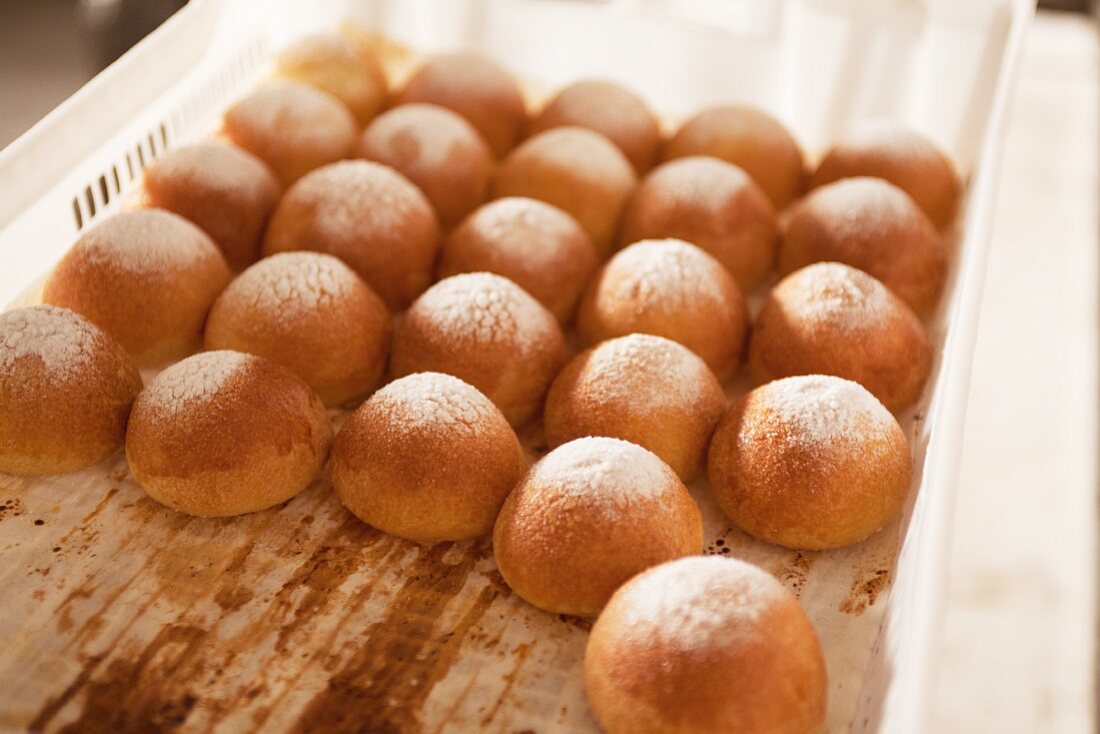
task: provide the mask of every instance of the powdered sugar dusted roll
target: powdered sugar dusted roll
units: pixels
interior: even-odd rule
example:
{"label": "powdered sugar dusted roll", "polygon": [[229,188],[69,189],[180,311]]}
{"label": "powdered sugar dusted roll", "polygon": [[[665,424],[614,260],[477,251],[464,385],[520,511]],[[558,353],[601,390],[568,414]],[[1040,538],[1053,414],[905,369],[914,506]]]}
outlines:
{"label": "powdered sugar dusted roll", "polygon": [[258,262],[235,279],[213,305],[205,330],[206,349],[232,349],[266,357],[290,369],[308,383],[326,405],[334,406],[365,395],[375,388],[384,370],[390,339],[390,314],[381,300],[351,269],[333,256],[310,252],[280,253]]}
{"label": "powdered sugar dusted roll", "polygon": [[631,579],[616,592],[592,628],[585,653],[584,670],[587,698],[598,721],[608,734],[666,733],[707,734],[714,732],[813,734],[822,730],[827,700],[825,663],[817,635],[795,597],[777,580],[759,568],[737,560],[718,557],[695,557],[664,563]]}
{"label": "powdered sugar dusted roll", "polygon": [[533,136],[512,151],[499,165],[492,188],[492,198],[520,196],[543,200],[560,208],[575,218],[587,232],[601,255],[605,257],[613,250],[615,236],[624,207],[636,184],[636,178],[631,164],[615,144],[602,134],[582,127],[569,126],[553,128]]}
{"label": "powdered sugar dusted roll", "polygon": [[198,516],[229,516],[266,509],[292,498],[312,481],[325,462],[333,432],[320,400],[301,379],[282,366],[263,358],[229,350],[200,353],[173,365],[158,375],[136,400],[126,435],[126,454],[133,476],[152,498],[176,510]]}
{"label": "powdered sugar dusted roll", "polygon": [[959,177],[950,159],[937,145],[919,133],[895,122],[874,119],[858,126],[840,139],[823,157],[812,177],[811,186],[818,187],[843,178],[862,176],[871,176],[885,179],[905,191],[940,230],[953,222],[961,191]]}
{"label": "powdered sugar dusted roll", "polygon": [[275,73],[280,77],[311,85],[327,92],[343,102],[353,114],[360,125],[365,125],[386,106],[388,92],[388,83],[381,61],[372,51],[351,39],[333,33],[320,33],[304,36],[283,50],[275,60]]}
{"label": "powdered sugar dusted roll", "polygon": [[603,342],[574,358],[555,379],[547,398],[544,414],[546,439],[552,447],[583,436],[610,436],[633,442],[651,451],[663,460],[685,481],[691,481],[701,470],[711,434],[725,408],[725,398],[719,383],[704,361],[684,346],[665,338],[643,334],[633,334]]}
{"label": "powdered sugar dusted roll", "polygon": [[626,156],[638,175],[643,174],[655,164],[660,154],[662,136],[659,122],[644,100],[628,89],[613,82],[601,80],[583,80],[575,83],[561,90],[542,110],[532,122],[532,133],[563,126],[576,126],[588,128],[607,136]]}
{"label": "powdered sugar dusted roll", "polygon": [[444,227],[452,227],[484,201],[495,162],[491,150],[473,126],[457,113],[440,106],[427,104],[405,104],[383,113],[364,130],[359,139],[357,152],[361,157],[393,167],[420,188],[431,203]]}
{"label": "powdered sugar dusted roll", "polygon": [[418,188],[402,175],[388,166],[366,161],[342,161],[313,171],[288,190],[272,215],[265,237],[264,255],[296,250],[319,251],[340,258],[354,270],[377,292],[392,311],[406,308],[430,283],[441,234],[437,218],[428,200]]}
{"label": "powdered sugar dusted roll", "polygon": [[187,355],[200,347],[204,324],[211,305],[231,279],[231,271],[217,246],[199,227],[175,214],[157,209],[120,212],[85,231],[56,266],[44,284],[43,301],[74,310],[111,334],[141,366],[157,365]]}
{"label": "powdered sugar dusted roll", "polygon": [[774,267],[778,232],[775,214],[769,199],[744,170],[727,162],[707,156],[692,156],[669,161],[652,170],[636,189],[623,215],[620,240],[624,245],[644,239],[677,238],[701,247],[721,263],[730,273],[742,289],[747,291],[761,282]]}
{"label": "powdered sugar dusted roll", "polygon": [[777,120],[761,110],[739,105],[724,105],[703,110],[686,121],[666,145],[665,156],[669,159],[693,156],[712,156],[740,167],[750,176],[767,196],[778,212],[801,194],[806,180],[805,164],[801,150],[790,132]]}
{"label": "powdered sugar dusted roll", "polygon": [[792,206],[785,215],[778,269],[783,275],[818,261],[837,261],[862,270],[878,279],[921,315],[929,313],[940,299],[947,273],[947,247],[930,220],[904,191],[883,179],[860,177],[844,179],[818,188]]}
{"label": "powdered sugar dusted roll", "polygon": [[896,412],[912,405],[920,397],[932,365],[932,349],[921,323],[908,305],[872,276],[840,263],[819,263],[802,268],[781,281],[767,296],[756,318],[749,349],[749,370],[758,383],[800,374],[829,374],[859,382],[889,409]]}
{"label": "powdered sugar dusted roll", "polygon": [[722,417],[709,449],[708,466],[711,489],[725,514],[737,525],[758,539],[792,548],[821,549],[848,545],[865,539],[898,515],[909,489],[911,461],[906,437],[892,414],[864,388],[854,382],[831,376],[795,376],[771,382],[748,393]]}
{"label": "powdered sugar dusted roll", "polygon": [[636,573],[661,562],[702,552],[702,519],[697,505],[675,473],[654,454],[632,443],[612,438],[580,438],[556,448],[539,461],[509,495],[494,526],[493,548],[500,573],[515,592],[534,605],[552,612],[589,616],[597,614],[617,587]]}
{"label": "powdered sugar dusted roll", "polygon": [[243,150],[227,144],[197,144],[172,150],[152,162],[145,170],[135,200],[136,205],[145,208],[160,208],[176,213],[194,223],[206,232],[220,248],[232,268],[239,271],[258,259],[265,225],[282,192],[279,180],[263,161]]}
{"label": "powdered sugar dusted roll", "polygon": [[500,410],[474,387],[450,375],[426,372],[399,378],[377,392],[346,421],[335,441],[331,466],[333,485],[340,499],[350,511],[366,523],[399,537],[421,541],[459,540],[477,537],[489,532],[503,500],[522,475],[527,465],[519,441]]}
{"label": "powdered sugar dusted roll", "polygon": [[532,297],[508,279],[489,273],[467,273],[446,278],[430,288],[399,318],[395,327],[391,359],[391,372],[396,377],[424,371],[434,371],[454,375],[476,387],[494,402],[513,426],[524,424],[538,412],[549,385],[566,359],[562,333],[554,316]]}
{"label": "powdered sugar dusted roll", "polygon": [[557,207],[535,199],[520,197],[507,197],[486,204],[476,210],[451,233],[443,247],[438,268],[440,278],[466,272],[492,272],[510,279],[538,300],[555,315],[563,326],[570,321],[581,293],[598,264],[598,257],[591,239],[575,219]]}
{"label": "powdered sugar dusted roll", "polygon": [[429,103],[448,108],[463,116],[476,128],[492,149],[496,157],[502,157],[515,145],[527,123],[526,104],[516,80],[493,60],[481,54],[466,52],[440,54],[429,60],[414,73],[399,97],[398,104]]}
{"label": "powdered sugar dusted roll", "polygon": [[263,159],[277,175],[284,186],[289,186],[314,169],[346,157],[351,153],[357,131],[356,120],[347,107],[336,97],[318,88],[294,81],[276,80],[267,83],[229,108],[223,117],[221,135],[232,143]]}
{"label": "powdered sugar dusted roll", "polygon": [[741,291],[733,278],[720,263],[701,249],[680,239],[639,241],[617,253],[593,279],[587,289],[579,307],[577,320],[578,332],[587,344],[636,332],[658,335],[681,343],[700,356],[721,380],[731,376],[740,365],[748,326],[747,309]]}
{"label": "powdered sugar dusted roll", "polygon": [[139,372],[123,348],[109,335],[84,318],[67,309],[41,305],[0,313],[0,472],[27,475],[52,474],[75,471],[107,457],[122,445],[130,407],[142,386]]}

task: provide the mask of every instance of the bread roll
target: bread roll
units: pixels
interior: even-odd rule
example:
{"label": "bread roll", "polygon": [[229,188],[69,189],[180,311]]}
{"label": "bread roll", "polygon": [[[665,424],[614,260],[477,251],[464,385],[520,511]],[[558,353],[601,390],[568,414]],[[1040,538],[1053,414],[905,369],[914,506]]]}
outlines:
{"label": "bread roll", "polygon": [[76,311],[116,338],[140,366],[153,366],[185,356],[200,348],[204,324],[212,303],[230,281],[232,273],[218,248],[201,229],[179,216],[162,210],[153,209],[121,212],[87,229],[46,278],[42,301]]}
{"label": "bread roll", "polygon": [[358,153],[361,157],[393,167],[420,188],[431,203],[444,227],[452,227],[485,200],[494,165],[492,152],[473,126],[457,114],[445,108],[427,104],[409,104],[394,108],[382,114],[368,126],[359,139]]}
{"label": "bread roll", "polygon": [[517,82],[510,74],[489,58],[476,53],[460,52],[439,55],[425,63],[410,79],[399,98],[399,104],[428,103],[448,108],[466,118],[480,133],[498,158],[503,157],[517,142],[527,123],[526,105]]}
{"label": "bread roll", "polygon": [[741,168],[714,158],[697,156],[678,159],[662,164],[649,173],[632,196],[623,216],[620,241],[626,244],[645,239],[675,238],[684,240],[700,247],[717,259],[733,276],[741,288],[747,291],[760,283],[774,266],[778,230],[773,208],[763,192]]}
{"label": "bread roll", "polygon": [[601,256],[611,253],[623,208],[636,183],[633,169],[623,153],[605,136],[581,127],[558,127],[533,136],[509,154],[499,165],[492,187],[492,197],[522,196],[543,200],[560,208],[575,218],[588,233]]}
{"label": "bread roll", "polygon": [[607,734],[709,734],[713,732],[813,734],[822,730],[827,705],[826,670],[821,647],[811,623],[793,595],[782,584],[761,569],[738,560],[716,557],[691,557],[665,563],[636,576],[618,590],[593,626],[585,651],[584,672],[587,697],[597,720]]}
{"label": "bread roll", "polygon": [[894,413],[909,407],[919,399],[932,367],[932,349],[921,322],[909,307],[877,280],[863,272],[839,263],[814,263],[786,277],[768,295],[756,317],[749,349],[749,371],[758,384],[793,375],[818,374],[836,375],[860,383]]}
{"label": "bread roll", "polygon": [[359,126],[367,125],[386,105],[388,93],[388,84],[381,60],[363,45],[336,34],[322,33],[302,37],[282,51],[275,60],[275,74],[280,77],[311,85],[336,97],[353,113]]}
{"label": "bread roll", "polygon": [[782,378],[751,391],[725,413],[716,430],[709,450],[708,467],[711,488],[722,510],[735,524],[758,539],[791,548],[813,550],[845,546],[864,540],[899,515],[909,488],[911,463],[907,440],[896,420],[872,394],[856,383],[836,377],[815,375]]}
{"label": "bread roll", "polygon": [[351,154],[357,133],[356,120],[346,106],[334,96],[313,86],[286,80],[275,80],[267,83],[229,108],[223,116],[221,134],[225,139],[264,160],[276,174],[284,186],[289,186],[314,169],[347,157]]}
{"label": "bread roll", "polygon": [[556,448],[535,465],[506,499],[494,526],[493,547],[498,569],[510,588],[527,601],[547,611],[585,616],[596,615],[619,586],[635,574],[661,562],[702,552],[702,521],[697,505],[673,471],[652,453],[633,444],[613,438],[593,437],[579,439]]}
{"label": "bread roll", "polygon": [[232,269],[241,270],[258,259],[265,225],[281,194],[281,186],[274,174],[262,160],[239,148],[223,144],[196,144],[169,151],[155,160],[145,169],[136,199],[137,207],[163,209],[180,215],[202,228],[219,247]]}
{"label": "bread roll", "polygon": [[120,344],[91,322],[69,310],[41,304],[0,313],[0,472],[21,475],[61,474],[87,467],[109,456],[122,445],[131,404],[143,386],[138,370]]}
{"label": "bread roll", "polygon": [[729,377],[740,367],[748,325],[747,309],[741,292],[733,278],[715,259],[699,248],[679,240],[650,240],[636,243],[617,253],[591,281],[578,309],[578,331],[586,345],[636,332],[658,335],[679,342],[700,356],[721,381]]}
{"label": "bread roll", "polygon": [[802,151],[790,132],[777,120],[763,111],[741,105],[726,105],[707,109],[688,119],[667,143],[665,157],[671,159],[693,156],[711,156],[741,167],[765,193],[777,211],[783,209],[801,194],[805,186],[806,172]]}
{"label": "bread roll", "polygon": [[531,130],[533,134],[556,127],[575,126],[587,128],[605,135],[624,153],[638,175],[643,174],[655,164],[661,152],[662,136],[659,121],[643,100],[633,92],[616,83],[599,80],[585,80],[571,84],[550,100],[532,122]]}
{"label": "bread roll", "polygon": [[261,357],[230,351],[214,351],[194,355],[162,371],[135,401],[126,436],[126,456],[135,479],[153,499],[173,509],[196,516],[229,516],[264,510],[288,500],[309,485],[325,463],[333,432],[322,404],[306,384],[288,370]]}
{"label": "bread roll", "polygon": [[872,121],[859,126],[841,139],[824,156],[813,175],[811,185],[816,188],[843,178],[869,176],[885,179],[905,191],[918,205],[938,229],[944,229],[954,220],[961,192],[959,176],[947,155],[935,144],[920,134],[897,123],[885,121]]}
{"label": "bread roll", "polygon": [[265,237],[264,255],[301,249],[322,252],[340,258],[371,286],[392,311],[404,309],[429,285],[441,237],[438,221],[428,200],[418,188],[391,167],[365,161],[345,161],[325,166],[313,172],[288,190],[272,215]]}
{"label": "bread roll", "polygon": [[510,197],[491,202],[479,208],[458,226],[446,240],[441,253],[438,271],[441,278],[462,273],[484,271],[501,275],[515,282],[552,312],[563,327],[570,322],[582,291],[598,265],[596,249],[585,231],[570,215],[552,205],[530,198]]}
{"label": "bread roll", "polygon": [[463,540],[483,535],[491,529],[502,501],[525,472],[526,462],[519,441],[500,410],[475,388],[453,376],[424,372],[397,379],[377,392],[346,420],[334,444],[331,471],[334,489],[345,506],[361,520],[388,533],[417,541]]}
{"label": "bread roll", "polygon": [[263,356],[288,368],[306,382],[328,406],[337,406],[364,396],[377,386],[385,367],[390,337],[390,314],[379,297],[351,269],[332,256],[309,252],[279,253],[256,263],[235,279],[213,305],[205,330],[205,347],[209,350],[229,349]]}
{"label": "bread roll", "polygon": [[701,470],[711,434],[725,408],[725,397],[719,382],[704,362],[686,347],[663,337],[644,334],[632,334],[603,342],[577,356],[559,373],[548,394],[544,415],[544,425],[547,442],[553,447],[584,436],[609,436],[629,441],[650,450],[669,465],[684,482],[692,481]]}
{"label": "bread roll", "polygon": [[791,207],[784,219],[784,228],[779,260],[780,273],[785,275],[814,262],[835,261],[863,270],[882,282],[922,316],[932,312],[941,295],[947,275],[947,247],[934,226],[904,191],[881,179],[861,177],[844,179],[817,189]]}
{"label": "bread roll", "polygon": [[552,314],[515,284],[503,277],[487,273],[469,273],[444,279],[425,292],[396,323],[390,364],[392,376],[399,377],[417,372],[440,372],[456,376],[478,389],[497,405],[513,427],[527,423],[540,409],[547,389],[565,360],[565,349],[562,333]]}

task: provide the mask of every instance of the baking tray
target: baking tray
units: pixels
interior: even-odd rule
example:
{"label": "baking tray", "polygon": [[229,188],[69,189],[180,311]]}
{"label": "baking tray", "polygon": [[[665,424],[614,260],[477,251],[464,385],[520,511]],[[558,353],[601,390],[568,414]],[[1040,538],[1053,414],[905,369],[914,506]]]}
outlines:
{"label": "baking tray", "polygon": [[[901,418],[914,452],[914,485],[902,518],[860,545],[830,552],[794,552],[751,540],[724,522],[704,483],[692,488],[706,519],[706,551],[746,558],[772,571],[800,597],[822,637],[830,677],[828,731],[923,732],[937,641],[960,442],[1006,105],[1031,7],[1023,1],[807,0],[486,0],[194,1],[0,155],[0,303],[35,300],[34,284],[85,227],[114,211],[144,166],[165,150],[208,134],[221,110],[265,73],[270,54],[302,33],[352,21],[393,38],[393,62],[406,62],[399,45],[425,52],[474,48],[500,59],[535,90],[552,89],[580,77],[614,78],[640,91],[670,122],[707,105],[735,100],[767,108],[788,124],[812,156],[862,118],[885,115],[910,124],[939,142],[959,163],[967,182],[963,213],[951,237],[953,256],[947,292],[928,325],[937,356],[930,386],[919,404]],[[40,730],[505,731],[593,731],[578,670],[589,622],[540,612],[511,594],[495,570],[487,541],[421,546],[382,535],[352,518],[335,500],[325,476],[280,508],[229,520],[191,518],[160,507],[144,496],[119,456],[79,474],[41,479],[0,478],[0,728]],[[534,456],[542,444],[536,430],[524,438]]]}

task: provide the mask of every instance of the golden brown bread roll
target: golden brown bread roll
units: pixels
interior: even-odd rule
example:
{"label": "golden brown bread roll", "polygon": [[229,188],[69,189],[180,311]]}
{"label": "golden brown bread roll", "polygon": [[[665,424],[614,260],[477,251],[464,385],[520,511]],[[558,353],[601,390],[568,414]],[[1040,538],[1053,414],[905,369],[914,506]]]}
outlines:
{"label": "golden brown bread roll", "polygon": [[387,166],[367,161],[344,161],[323,167],[309,174],[288,190],[272,215],[264,240],[264,255],[299,250],[323,252],[339,258],[359,274],[382,298],[391,310],[400,310],[408,306],[430,283],[441,236],[439,225],[432,207],[421,191],[398,172]]}
{"label": "golden brown bread roll", "polygon": [[389,369],[395,378],[418,372],[440,372],[456,376],[478,389],[497,405],[513,426],[524,424],[538,412],[548,387],[565,360],[565,348],[562,333],[554,316],[522,289],[507,279],[490,273],[468,273],[446,278],[428,289],[396,322]]}
{"label": "golden brown bread roll", "polygon": [[368,124],[386,105],[389,85],[380,59],[364,45],[335,34],[324,33],[304,36],[282,51],[275,59],[275,74],[280,77],[314,86],[336,97],[351,111],[360,126]]}
{"label": "golden brown bread roll", "polygon": [[462,540],[482,536],[491,529],[502,501],[526,470],[526,461],[517,437],[499,409],[475,388],[450,375],[426,372],[397,379],[374,394],[344,424],[334,444],[331,471],[334,489],[343,504],[361,520],[390,534],[418,541]]}
{"label": "golden brown bread roll", "polygon": [[791,207],[784,218],[783,236],[779,257],[779,271],[785,275],[814,262],[835,261],[863,270],[882,282],[921,315],[930,313],[940,299],[947,273],[947,247],[931,222],[905,192],[882,179],[861,177],[843,179],[815,190]]}
{"label": "golden brown bread roll", "polygon": [[725,397],[719,382],[704,362],[687,348],[666,338],[645,334],[632,334],[603,342],[575,357],[559,374],[548,393],[544,414],[546,442],[553,447],[584,436],[610,436],[635,443],[651,451],[670,466],[684,482],[691,481],[701,470],[711,434],[725,408]]}
{"label": "golden brown bread roll", "polygon": [[459,115],[445,108],[428,104],[409,104],[394,108],[382,114],[369,125],[359,138],[358,153],[361,157],[393,167],[419,187],[433,206],[444,227],[452,227],[484,201],[495,164],[492,152],[473,126]]}
{"label": "golden brown bread roll", "polygon": [[588,233],[602,257],[611,252],[623,208],[636,183],[633,169],[624,155],[608,138],[594,131],[578,127],[558,127],[531,137],[509,154],[498,167],[492,186],[492,197],[522,196],[543,200],[560,208],[575,218]]}
{"label": "golden brown bread roll", "polygon": [[670,159],[692,156],[711,156],[741,167],[765,193],[777,211],[782,209],[801,194],[805,185],[806,173],[802,151],[790,132],[777,120],[763,111],[739,105],[725,105],[704,110],[686,121],[666,145],[665,158]]}
{"label": "golden brown bread roll", "polygon": [[692,557],[664,563],[631,579],[616,592],[593,627],[585,650],[584,671],[587,698],[598,722],[608,734],[710,734],[714,732],[737,732],[741,734],[814,734],[823,728],[827,702],[827,676],[822,650],[813,626],[793,594],[768,573],[743,561],[718,557]]}
{"label": "golden brown bread roll", "polygon": [[747,309],[741,292],[733,278],[720,263],[701,249],[683,241],[669,239],[638,242],[617,253],[591,281],[578,308],[578,331],[586,345],[636,332],[659,335],[683,344],[703,359],[721,381],[738,370],[743,352],[748,325]]}
{"label": "golden brown bread roll", "polygon": [[446,239],[441,253],[438,271],[440,278],[467,272],[491,272],[508,278],[520,286],[552,312],[563,326],[570,321],[581,292],[598,265],[596,250],[587,234],[574,218],[552,205],[530,198],[508,197],[485,204],[464,220]]}
{"label": "golden brown bread roll", "polygon": [[526,105],[517,82],[510,74],[489,58],[475,53],[460,52],[439,55],[425,63],[410,79],[399,97],[398,104],[405,104],[417,102],[435,104],[450,109],[466,118],[480,133],[498,158],[503,156],[515,145],[527,123]]}
{"label": "golden brown bread roll", "polygon": [[376,387],[384,371],[390,339],[390,315],[382,300],[349,268],[333,256],[310,252],[279,253],[253,265],[231,282],[212,307],[205,330],[205,347],[209,350],[229,349],[255,354],[279,363],[301,377],[327,405],[336,406],[368,394]]}
{"label": "golden brown bread roll", "polygon": [[182,216],[200,227],[215,241],[233,270],[242,270],[258,259],[265,225],[282,192],[278,179],[262,160],[239,148],[230,145],[210,143],[185,146],[168,152],[155,160],[145,169],[135,202],[138,207],[163,209]]}
{"label": "golden brown bread roll", "polygon": [[774,210],[765,194],[741,168],[715,158],[695,156],[665,162],[650,172],[636,189],[623,215],[620,241],[625,244],[645,239],[675,238],[684,240],[704,249],[726,267],[743,290],[749,290],[761,282],[774,266],[778,232]]}
{"label": "golden brown bread roll", "polygon": [[811,186],[815,188],[843,178],[865,176],[883,178],[905,191],[925,213],[937,228],[942,230],[954,220],[961,191],[961,184],[952,162],[944,152],[929,139],[899,124],[886,121],[872,121],[859,126],[835,144],[822,159],[812,177]]}
{"label": "golden brown bread roll", "polygon": [[750,341],[748,366],[758,385],[781,377],[810,374],[834,375],[860,383],[894,413],[909,407],[920,397],[932,366],[932,349],[921,322],[909,307],[872,276],[840,263],[816,263],[786,276],[767,296],[757,316]]}
{"label": "golden brown bread roll", "polygon": [[533,605],[552,612],[588,616],[597,614],[617,587],[642,570],[665,561],[702,552],[702,520],[697,505],[675,473],[651,452],[628,442],[606,437],[580,438],[554,449],[536,464],[508,496],[494,526],[493,549],[499,571],[512,590]]}
{"label": "golden brown bread roll", "polygon": [[151,209],[120,212],[85,231],[50,273],[44,285],[43,302],[75,310],[116,338],[140,366],[152,366],[184,356],[200,348],[204,323],[212,303],[232,278],[230,270],[218,247],[201,229],[179,216],[162,210]]}
{"label": "golden brown bread roll", "polygon": [[643,100],[633,92],[616,83],[599,80],[585,80],[574,83],[557,93],[533,120],[530,131],[534,134],[560,126],[579,126],[604,134],[624,153],[638,175],[645,174],[656,162],[661,152],[662,136],[659,121]]}
{"label": "golden brown bread roll", "polygon": [[135,400],[126,436],[126,456],[135,479],[154,500],[179,511],[197,516],[230,516],[266,509],[288,500],[310,484],[324,464],[332,437],[331,425],[319,399],[302,380],[283,367],[261,357],[230,351],[214,351],[194,355],[163,370]]}
{"label": "golden brown bread roll", "polygon": [[737,525],[759,540],[798,549],[826,549],[863,541],[898,515],[909,489],[911,462],[907,440],[896,420],[877,399],[857,383],[831,376],[812,375],[783,378],[754,389],[728,410],[717,427],[709,450],[708,469],[712,491],[725,514]]}
{"label": "golden brown bread roll", "polygon": [[286,80],[275,80],[267,83],[229,108],[223,116],[221,134],[225,139],[264,160],[276,174],[284,186],[289,186],[309,172],[319,167],[347,157],[351,154],[357,133],[357,123],[348,108],[334,96],[313,86]]}
{"label": "golden brown bread roll", "polygon": [[22,475],[58,474],[78,470],[106,458],[122,445],[131,405],[143,386],[140,375],[127,353],[111,336],[71,310],[41,304],[0,314],[0,472]]}

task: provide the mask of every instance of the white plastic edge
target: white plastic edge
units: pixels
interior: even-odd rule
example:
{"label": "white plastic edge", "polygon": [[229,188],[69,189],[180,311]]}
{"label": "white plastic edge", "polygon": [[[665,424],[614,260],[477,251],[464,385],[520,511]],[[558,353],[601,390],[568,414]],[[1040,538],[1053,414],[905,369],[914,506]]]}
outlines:
{"label": "white plastic edge", "polygon": [[906,643],[918,645],[909,660],[909,678],[919,690],[900,691],[888,686],[878,730],[890,734],[925,734],[928,730],[946,603],[946,580],[949,567],[950,543],[954,530],[955,506],[974,350],[966,346],[976,339],[988,258],[991,249],[992,221],[1009,105],[1014,95],[1026,32],[1036,9],[1030,0],[1006,0],[1003,7],[1010,23],[1002,68],[998,80],[971,189],[976,195],[967,203],[970,210],[986,216],[968,218],[969,228],[961,245],[963,251],[958,276],[962,282],[956,291],[967,295],[960,301],[945,343],[940,406],[964,405],[950,416],[938,415],[937,429],[928,446],[925,463],[932,471],[925,479],[925,486],[937,489],[928,496],[927,515],[917,531],[923,534],[934,528],[938,537],[924,540],[920,560],[912,570],[913,601],[921,607],[911,611]]}

